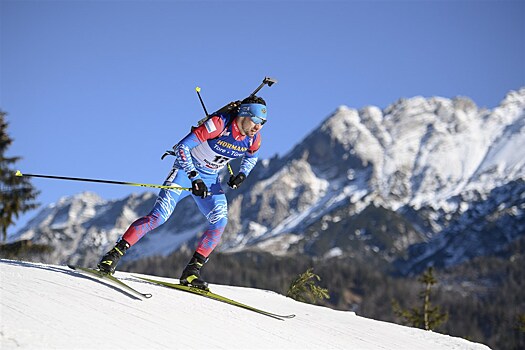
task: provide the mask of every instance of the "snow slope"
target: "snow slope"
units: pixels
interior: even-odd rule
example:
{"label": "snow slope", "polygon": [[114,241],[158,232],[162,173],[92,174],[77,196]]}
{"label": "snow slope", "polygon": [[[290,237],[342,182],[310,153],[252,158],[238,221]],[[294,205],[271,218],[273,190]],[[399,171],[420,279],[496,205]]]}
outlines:
{"label": "snow slope", "polygon": [[0,349],[166,349],[418,349],[488,349],[488,347],[462,339],[360,317],[351,312],[344,312],[297,302],[276,293],[262,290],[221,285],[211,285],[213,291],[236,300],[277,313],[285,314],[296,313],[296,318],[284,321],[278,320],[198,296],[134,280],[131,274],[119,272],[115,275],[141,291],[153,293],[153,298],[146,300],[136,300],[119,291],[85,277],[78,275],[64,266],[39,264],[7,260],[0,260]]}

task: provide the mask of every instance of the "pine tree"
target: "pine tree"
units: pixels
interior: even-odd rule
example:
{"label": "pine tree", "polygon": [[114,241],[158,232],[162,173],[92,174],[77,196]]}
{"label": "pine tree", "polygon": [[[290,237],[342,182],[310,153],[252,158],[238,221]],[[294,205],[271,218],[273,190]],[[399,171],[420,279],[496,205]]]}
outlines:
{"label": "pine tree", "polygon": [[2,235],[2,240],[5,240],[7,236],[7,228],[14,223],[14,219],[18,218],[20,214],[37,207],[37,203],[34,201],[39,193],[26,178],[15,176],[15,170],[10,167],[20,160],[20,157],[7,157],[6,152],[13,141],[7,133],[8,124],[5,119],[7,114],[0,109],[0,231]]}
{"label": "pine tree", "polygon": [[307,271],[301,274],[293,280],[290,286],[286,295],[287,296],[295,300],[303,302],[315,303],[318,300],[329,299],[329,294],[327,289],[319,287],[315,283],[314,279],[321,280],[321,279],[318,275],[313,273],[313,268],[309,268]]}
{"label": "pine tree", "polygon": [[433,268],[429,267],[418,280],[420,282],[426,286],[419,296],[423,303],[421,308],[416,307],[409,309],[402,309],[398,302],[395,300],[392,301],[392,305],[394,313],[403,320],[404,324],[409,325],[427,330],[434,330],[448,319],[448,313],[440,313],[440,308],[437,306],[433,307],[430,301],[431,289],[433,285],[437,283],[437,281],[433,274]]}
{"label": "pine tree", "polygon": [[524,333],[525,333],[525,314],[521,314],[516,318],[518,318],[517,323],[518,323],[517,328],[519,330]]}

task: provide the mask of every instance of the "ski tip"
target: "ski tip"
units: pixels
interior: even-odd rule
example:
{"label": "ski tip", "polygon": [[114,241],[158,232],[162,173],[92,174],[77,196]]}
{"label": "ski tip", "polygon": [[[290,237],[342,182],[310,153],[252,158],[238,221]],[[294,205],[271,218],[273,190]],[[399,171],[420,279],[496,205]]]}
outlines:
{"label": "ski tip", "polygon": [[20,170],[17,170],[15,174],[15,176],[20,177],[24,176],[23,175]]}
{"label": "ski tip", "polygon": [[199,92],[201,91],[201,88],[197,86],[195,89],[198,93]]}
{"label": "ski tip", "polygon": [[268,315],[273,317],[282,321],[286,321],[284,320],[295,318],[296,316],[295,314],[285,315],[272,314],[268,314]]}

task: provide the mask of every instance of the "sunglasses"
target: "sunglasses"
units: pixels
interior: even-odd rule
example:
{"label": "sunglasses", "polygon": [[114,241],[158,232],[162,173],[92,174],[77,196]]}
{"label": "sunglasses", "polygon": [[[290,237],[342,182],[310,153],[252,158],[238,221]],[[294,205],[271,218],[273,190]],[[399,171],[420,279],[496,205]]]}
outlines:
{"label": "sunglasses", "polygon": [[261,126],[265,124],[267,120],[264,118],[259,117],[255,116],[251,116],[250,118],[252,122],[254,122],[256,124],[260,124]]}
{"label": "sunglasses", "polygon": [[239,111],[239,116],[244,117],[249,117],[253,123],[263,126],[266,122],[266,106],[261,104],[251,103],[249,104],[241,104]]}

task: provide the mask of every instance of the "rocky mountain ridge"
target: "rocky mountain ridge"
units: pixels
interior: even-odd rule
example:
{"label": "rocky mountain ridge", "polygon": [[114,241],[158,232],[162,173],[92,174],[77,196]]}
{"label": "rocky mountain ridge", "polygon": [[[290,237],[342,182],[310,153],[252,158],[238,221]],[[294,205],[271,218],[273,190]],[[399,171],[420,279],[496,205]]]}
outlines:
{"label": "rocky mountain ridge", "polygon": [[[525,88],[509,93],[498,107],[492,110],[480,109],[468,98],[415,97],[398,101],[383,110],[372,106],[358,110],[341,106],[284,156],[261,160],[243,185],[236,191],[227,191],[229,202],[229,223],[218,249],[222,251],[263,250],[276,254],[303,253],[321,257],[346,255],[374,257],[387,263],[393,262],[403,274],[417,271],[430,264],[448,266],[480,254],[490,254],[524,233],[525,125]],[[45,208],[10,240],[29,239],[54,246],[56,251],[44,262],[94,264],[104,250],[113,244],[135,218],[148,212],[156,197],[151,193],[130,196],[118,201],[105,201],[88,192],[64,199]],[[144,237],[129,254],[130,259],[156,254],[166,254],[185,247],[191,249],[205,227],[204,219],[190,199],[182,201],[166,224]],[[491,245],[493,238],[500,244]]]}

